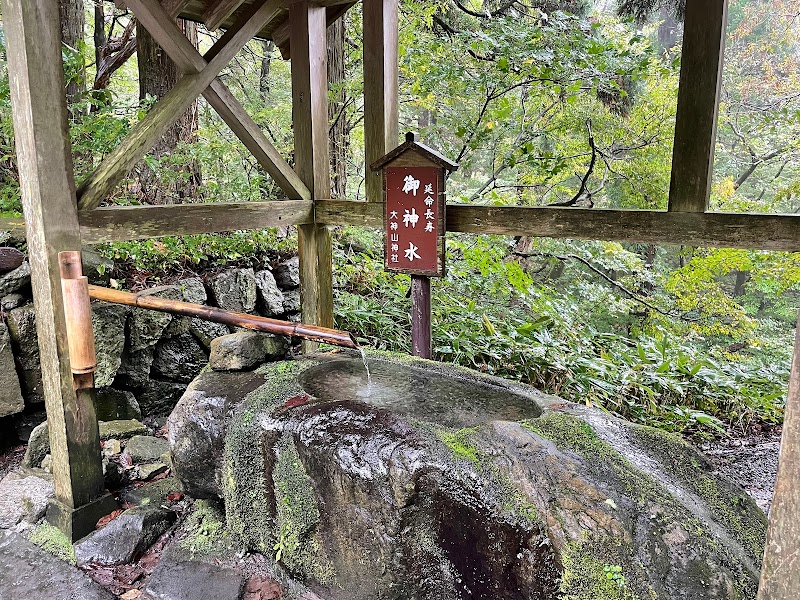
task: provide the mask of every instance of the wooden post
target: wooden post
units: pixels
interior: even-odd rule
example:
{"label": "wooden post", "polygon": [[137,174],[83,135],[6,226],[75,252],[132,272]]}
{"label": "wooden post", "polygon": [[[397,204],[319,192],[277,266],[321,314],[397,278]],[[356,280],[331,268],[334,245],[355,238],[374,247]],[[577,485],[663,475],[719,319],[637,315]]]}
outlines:
{"label": "wooden post", "polygon": [[[300,178],[311,191],[313,200],[330,198],[330,169],[328,127],[326,9],[306,0],[296,0],[289,5],[292,55],[291,65],[293,102],[293,121],[295,144],[295,167]],[[305,323],[328,327],[333,327],[332,249],[330,229],[323,225],[307,224],[298,227],[298,240],[300,267],[302,318]],[[303,342],[303,350],[308,353],[317,349],[316,342]]]}
{"label": "wooden post", "polygon": [[366,165],[365,176],[366,197],[368,202],[383,202],[382,174],[371,170],[369,166],[392,150],[398,143],[398,80],[399,76],[398,57],[398,0],[363,0],[363,60],[365,113],[364,118],[365,152]]}
{"label": "wooden post", "polygon": [[48,519],[74,541],[93,530],[97,520],[115,508],[114,500],[104,490],[96,416],[91,396],[75,392],[71,369],[58,256],[60,251],[81,249],[64,90],[58,3],[48,0],[3,0],[4,27],[7,38],[10,85],[23,208],[25,217],[36,319],[53,466],[55,497],[48,507]]}
{"label": "wooden post", "polygon": [[800,323],[799,319],[795,342],[783,429],[778,472],[773,500],[769,516],[770,520],[762,569],[758,600],[786,600],[800,598],[800,494]]}
{"label": "wooden post", "polygon": [[431,307],[431,282],[428,276],[412,275],[411,299],[412,305],[412,355],[428,359],[432,358]]}
{"label": "wooden post", "polygon": [[727,17],[727,0],[690,0],[686,5],[682,53],[669,200],[669,210],[679,212],[705,212],[708,205],[713,167],[717,120],[722,74]]}

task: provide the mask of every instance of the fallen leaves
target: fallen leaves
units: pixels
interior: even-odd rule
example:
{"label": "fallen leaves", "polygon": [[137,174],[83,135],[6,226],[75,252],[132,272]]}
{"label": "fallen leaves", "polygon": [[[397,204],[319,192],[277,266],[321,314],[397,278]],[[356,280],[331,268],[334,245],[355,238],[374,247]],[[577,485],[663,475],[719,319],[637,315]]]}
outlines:
{"label": "fallen leaves", "polygon": [[283,597],[283,589],[278,583],[271,579],[256,576],[252,576],[247,582],[242,600],[275,600]]}
{"label": "fallen leaves", "polygon": [[111,521],[115,519],[121,515],[125,511],[118,509],[107,515],[98,520],[96,526],[96,530],[104,527]]}

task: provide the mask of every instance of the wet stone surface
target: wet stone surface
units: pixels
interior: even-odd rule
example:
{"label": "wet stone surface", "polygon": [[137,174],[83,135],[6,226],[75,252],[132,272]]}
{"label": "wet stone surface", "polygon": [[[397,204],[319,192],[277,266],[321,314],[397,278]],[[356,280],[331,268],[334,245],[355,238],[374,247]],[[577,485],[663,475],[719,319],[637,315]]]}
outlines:
{"label": "wet stone surface", "polygon": [[520,420],[538,417],[542,410],[533,398],[487,383],[477,385],[476,381],[451,375],[444,377],[436,370],[400,365],[374,359],[369,362],[370,379],[362,361],[353,357],[323,362],[302,372],[299,381],[305,391],[321,401],[361,401],[406,417],[428,421],[450,427],[473,427],[494,420]]}
{"label": "wet stone surface", "polygon": [[[742,489],[715,473],[713,465],[692,447],[670,434],[620,421],[600,411],[564,401],[531,388],[444,365],[380,353],[369,357],[371,383],[359,356],[342,352],[262,365],[251,373],[205,373],[195,381],[170,418],[170,444],[176,457],[175,472],[187,491],[224,499],[228,529],[236,542],[252,552],[276,553],[281,566],[327,600],[503,598],[509,600],[579,600],[653,598],[672,600],[748,599],[755,595],[766,527],[766,517]],[[625,579],[624,588],[605,574],[605,566],[618,565]]]}
{"label": "wet stone surface", "polygon": [[32,600],[42,598],[50,598],[61,600],[113,600],[114,596],[93,581],[81,571],[29,542],[22,536],[11,532],[0,530],[0,599],[5,600]]}

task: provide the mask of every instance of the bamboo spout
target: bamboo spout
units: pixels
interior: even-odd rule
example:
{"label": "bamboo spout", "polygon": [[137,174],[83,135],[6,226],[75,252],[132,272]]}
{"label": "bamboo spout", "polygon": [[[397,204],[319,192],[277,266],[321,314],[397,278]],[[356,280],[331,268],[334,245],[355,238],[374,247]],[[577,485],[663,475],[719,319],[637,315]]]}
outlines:
{"label": "bamboo spout", "polygon": [[332,329],[299,323],[294,323],[246,314],[236,313],[218,308],[144,295],[131,293],[90,285],[89,296],[93,299],[178,315],[194,317],[213,322],[236,326],[258,331],[301,338],[317,342],[322,342],[353,349],[359,349],[358,344],[352,334]]}

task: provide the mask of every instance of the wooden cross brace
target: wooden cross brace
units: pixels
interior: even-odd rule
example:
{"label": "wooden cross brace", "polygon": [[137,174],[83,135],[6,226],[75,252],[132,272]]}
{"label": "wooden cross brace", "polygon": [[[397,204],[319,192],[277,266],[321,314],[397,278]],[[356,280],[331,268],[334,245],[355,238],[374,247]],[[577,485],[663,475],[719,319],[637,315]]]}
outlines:
{"label": "wooden cross brace", "polygon": [[126,0],[127,6],[132,9],[139,21],[185,74],[171,90],[161,98],[120,144],[81,185],[78,191],[78,206],[80,210],[94,210],[166,131],[191,105],[199,95],[203,95],[290,199],[310,200],[311,194],[308,188],[276,150],[226,86],[218,78],[218,74],[255,35],[283,12],[283,0],[265,0],[255,2],[203,57],[178,28],[173,18],[157,0]]}

